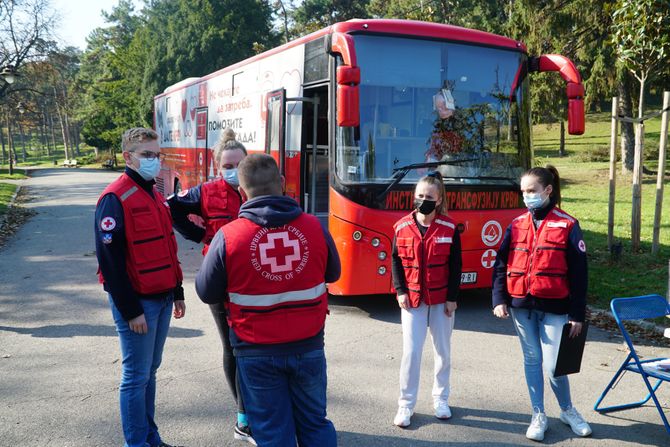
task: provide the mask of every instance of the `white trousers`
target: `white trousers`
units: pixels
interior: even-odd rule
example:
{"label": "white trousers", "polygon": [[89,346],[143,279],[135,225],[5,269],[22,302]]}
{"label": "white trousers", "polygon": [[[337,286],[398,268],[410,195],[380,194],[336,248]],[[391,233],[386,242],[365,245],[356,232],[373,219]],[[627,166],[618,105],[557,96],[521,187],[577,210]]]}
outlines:
{"label": "white trousers", "polygon": [[448,402],[450,386],[450,372],[451,368],[450,355],[451,336],[454,324],[454,316],[448,318],[445,312],[445,303],[428,306],[422,303],[418,308],[401,309],[401,318],[403,338],[403,353],[400,370],[400,396],[398,402],[399,407],[415,408],[420,378],[420,370],[423,347],[427,332],[430,331],[433,344],[434,358],[434,380],[432,392],[434,404],[438,401]]}

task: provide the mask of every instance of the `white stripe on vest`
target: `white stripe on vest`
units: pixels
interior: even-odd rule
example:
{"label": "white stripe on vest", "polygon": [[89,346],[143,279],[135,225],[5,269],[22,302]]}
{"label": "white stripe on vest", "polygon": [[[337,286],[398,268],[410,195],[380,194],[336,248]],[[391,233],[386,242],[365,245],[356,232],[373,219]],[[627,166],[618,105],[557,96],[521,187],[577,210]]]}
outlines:
{"label": "white stripe on vest", "polygon": [[314,300],[326,292],[326,287],[325,283],[321,283],[316,286],[307,289],[275,294],[253,295],[234,293],[229,293],[231,303],[242,306],[268,307],[287,302]]}
{"label": "white stripe on vest", "polygon": [[435,222],[442,225],[446,226],[450,228],[455,229],[455,225],[449,222],[439,219],[435,219]]}

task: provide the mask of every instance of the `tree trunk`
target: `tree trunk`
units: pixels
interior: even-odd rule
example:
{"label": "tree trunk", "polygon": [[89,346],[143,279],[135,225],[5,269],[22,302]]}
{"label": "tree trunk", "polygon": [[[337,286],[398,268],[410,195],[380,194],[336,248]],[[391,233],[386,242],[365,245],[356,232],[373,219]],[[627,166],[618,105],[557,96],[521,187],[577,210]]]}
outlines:
{"label": "tree trunk", "polygon": [[560,127],[560,138],[559,155],[560,157],[564,157],[566,155],[565,150],[565,123],[561,118]]}
{"label": "tree trunk", "polygon": [[[633,172],[634,156],[634,128],[632,123],[625,122],[621,122],[621,161],[623,175],[624,174]],[[618,114],[627,117],[633,117],[632,84],[632,78],[628,71],[623,70],[619,77],[618,84],[619,109]]]}
{"label": "tree trunk", "polygon": [[27,157],[27,153],[25,143],[25,136],[24,134],[22,125],[20,119],[18,123],[18,124],[22,147],[22,160],[25,164]]}
{"label": "tree trunk", "polygon": [[12,133],[11,124],[9,116],[9,112],[7,111],[5,116],[7,125],[8,133],[8,141],[9,163],[9,169],[8,171],[10,176],[13,175],[14,169],[13,141],[12,137]]}
{"label": "tree trunk", "polygon": [[54,157],[56,154],[56,141],[54,127],[53,118],[51,114],[49,114],[49,125],[50,129],[51,139],[53,150]]}
{"label": "tree trunk", "polygon": [[4,129],[1,124],[0,127],[0,142],[2,149],[2,164],[4,164],[4,162],[7,158],[5,145],[4,136]]}
{"label": "tree trunk", "polygon": [[[641,222],[641,191],[642,175],[644,139],[644,124],[641,122],[636,125],[635,139],[632,198],[631,235],[633,253],[638,253],[640,246]],[[640,84],[640,94],[638,108],[638,118],[642,118],[644,106],[644,92],[646,76],[644,74],[639,78]]]}
{"label": "tree trunk", "polygon": [[70,159],[69,149],[69,145],[67,139],[66,127],[65,126],[63,114],[59,106],[56,104],[56,108],[58,115],[59,121],[61,128],[61,133],[63,141],[64,149],[64,155],[66,160]]}

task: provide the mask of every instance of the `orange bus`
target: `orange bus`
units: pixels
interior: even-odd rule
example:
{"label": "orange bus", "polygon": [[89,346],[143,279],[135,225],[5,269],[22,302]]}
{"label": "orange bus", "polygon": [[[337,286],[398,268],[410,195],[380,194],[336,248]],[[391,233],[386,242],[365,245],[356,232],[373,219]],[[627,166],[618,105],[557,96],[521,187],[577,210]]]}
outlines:
{"label": "orange bus", "polygon": [[154,128],[160,134],[161,150],[167,154],[157,185],[167,195],[217,176],[211,149],[224,128],[231,127],[249,151],[266,152],[275,157],[286,180],[286,194],[298,201],[305,211],[318,216],[330,229],[342,260],[342,277],[328,288],[335,295],[392,294],[391,268],[392,224],[413,207],[413,188],[418,178],[430,170],[438,170],[443,174],[450,215],[459,223],[463,254],[462,288],[490,288],[492,267],[505,227],[523,210],[518,178],[532,163],[529,73],[557,70],[566,83],[569,134],[584,133],[583,87],[579,73],[571,61],[560,55],[529,56],[522,42],[480,31],[440,24],[399,20],[354,20],[334,25],[205,76],[181,81],[154,98]]}

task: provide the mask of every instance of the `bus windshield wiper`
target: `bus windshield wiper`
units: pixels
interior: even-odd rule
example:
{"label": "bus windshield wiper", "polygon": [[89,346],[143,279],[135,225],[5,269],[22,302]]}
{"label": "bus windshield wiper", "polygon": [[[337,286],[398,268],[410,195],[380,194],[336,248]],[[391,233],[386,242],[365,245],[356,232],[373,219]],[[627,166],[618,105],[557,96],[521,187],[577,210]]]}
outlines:
{"label": "bus windshield wiper", "polygon": [[464,179],[473,180],[498,180],[510,182],[509,183],[514,186],[519,187],[519,182],[514,179],[508,177],[492,176],[477,176],[473,177],[463,176],[443,176],[443,179],[451,179],[460,180]]}
{"label": "bus windshield wiper", "polygon": [[377,196],[377,201],[379,202],[384,200],[389,191],[401,181],[411,170],[424,168],[428,168],[446,165],[452,165],[479,160],[476,157],[471,159],[453,160],[447,160],[431,162],[416,163],[403,166],[393,169],[393,180],[383,192]]}

